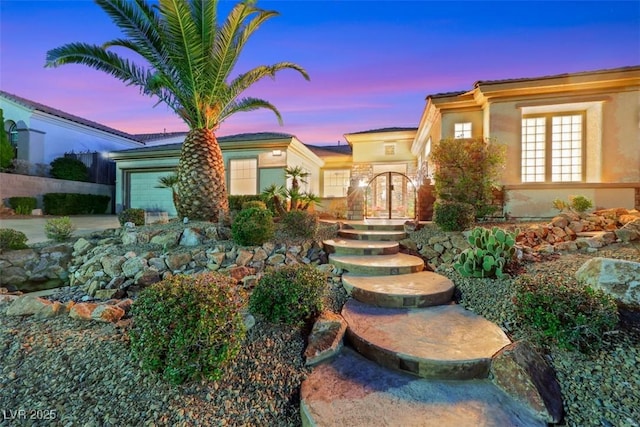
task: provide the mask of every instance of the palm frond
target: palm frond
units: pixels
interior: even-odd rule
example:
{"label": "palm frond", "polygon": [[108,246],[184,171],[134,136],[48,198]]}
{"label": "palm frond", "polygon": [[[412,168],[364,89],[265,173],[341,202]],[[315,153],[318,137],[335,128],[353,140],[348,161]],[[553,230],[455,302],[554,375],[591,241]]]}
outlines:
{"label": "palm frond", "polygon": [[239,112],[246,112],[264,108],[272,111],[276,116],[280,125],[283,124],[282,116],[276,107],[268,101],[262,99],[247,97],[229,103],[221,112],[219,116],[219,122],[223,121],[230,116]]}

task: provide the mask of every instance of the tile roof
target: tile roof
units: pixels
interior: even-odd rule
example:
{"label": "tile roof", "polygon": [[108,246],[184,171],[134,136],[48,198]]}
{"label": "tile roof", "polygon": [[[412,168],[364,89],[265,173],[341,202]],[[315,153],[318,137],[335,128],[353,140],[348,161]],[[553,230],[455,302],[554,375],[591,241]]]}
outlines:
{"label": "tile roof", "polygon": [[134,135],[112,128],[90,120],[77,116],[71,114],[19,96],[0,90],[0,95],[6,98],[31,109],[38,111],[70,121],[115,135],[129,139],[138,142],[144,142]]}
{"label": "tile roof", "polygon": [[388,127],[386,128],[372,129],[370,130],[355,132],[350,133],[350,135],[362,134],[373,133],[396,132],[401,131],[414,131],[418,129],[417,127]]}
{"label": "tile roof", "polygon": [[352,155],[352,147],[348,144],[340,145],[324,146],[306,145],[310,150],[320,157],[332,155]]}

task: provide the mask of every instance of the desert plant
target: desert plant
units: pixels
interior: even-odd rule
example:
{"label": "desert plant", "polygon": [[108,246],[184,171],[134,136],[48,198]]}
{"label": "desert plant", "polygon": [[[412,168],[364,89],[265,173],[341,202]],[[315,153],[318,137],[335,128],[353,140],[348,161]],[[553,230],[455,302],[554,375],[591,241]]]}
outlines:
{"label": "desert plant", "polygon": [[25,215],[30,215],[33,210],[37,205],[37,201],[35,197],[27,197],[11,197],[8,199],[10,207],[14,210],[16,214]]}
{"label": "desert plant", "polygon": [[155,188],[166,188],[172,190],[172,200],[175,208],[177,208],[179,200],[179,196],[177,190],[178,178],[176,173],[160,177],[158,180],[158,184]]}
{"label": "desert plant", "polygon": [[4,229],[0,229],[0,251],[6,250],[8,249],[13,250],[24,249],[28,247],[26,244],[27,240],[26,235],[22,232],[12,229],[2,228]]}
{"label": "desert plant", "polygon": [[47,220],[44,227],[45,233],[48,238],[58,242],[64,241],[70,238],[75,228],[72,223],[69,217],[61,217]]}
{"label": "desert plant", "polygon": [[128,222],[130,222],[137,226],[141,226],[145,224],[145,213],[144,209],[134,208],[129,208],[124,210],[118,214],[118,218],[121,225],[123,225]]}
{"label": "desert plant", "polygon": [[235,218],[231,228],[233,240],[240,245],[247,246],[261,245],[273,237],[275,233],[275,227],[270,210],[253,207],[248,209],[241,210]]}
{"label": "desert plant", "polygon": [[51,163],[51,168],[50,173],[53,178],[76,181],[89,181],[88,167],[81,161],[72,157],[60,157],[55,159]]}
{"label": "desert plant", "polygon": [[245,301],[234,280],[218,273],[203,273],[195,275],[177,275],[157,283],[143,290],[137,298],[132,308],[133,324],[130,333],[132,356],[141,363],[142,369],[161,373],[164,378],[175,385],[189,380],[202,378],[213,380],[219,378],[224,367],[238,352],[245,334],[245,330],[241,310]]}
{"label": "desert plant", "polygon": [[499,181],[500,173],[504,166],[506,155],[506,146],[496,143],[493,139],[477,138],[468,139],[444,139],[434,145],[430,157],[437,166],[434,175],[436,199],[444,201],[454,201],[474,205],[476,218],[481,218],[494,212],[496,208],[491,205],[492,191]]}
{"label": "desert plant", "polygon": [[511,233],[496,227],[494,227],[490,230],[486,228],[477,227],[471,231],[468,237],[468,241],[472,247],[466,249],[457,256],[453,267],[464,277],[499,278],[503,278],[505,268],[515,255],[515,237],[517,233]]}
{"label": "desert plant", "polygon": [[575,212],[576,213],[583,213],[587,210],[593,207],[593,202],[589,199],[584,196],[579,195],[577,196],[569,196],[568,203],[562,199],[556,198],[552,203],[555,209],[559,210],[561,212],[566,210]]}
{"label": "desert plant", "polygon": [[586,352],[599,348],[603,334],[616,326],[618,321],[617,307],[613,299],[599,290],[580,284],[571,276],[557,275],[550,277],[546,275],[520,275],[515,282],[515,294],[514,301],[519,318],[525,328],[529,330],[535,342],[542,346],[548,346],[550,342],[566,349],[575,349]]}
{"label": "desert plant", "polygon": [[319,219],[317,214],[302,210],[295,210],[285,213],[280,219],[281,228],[287,236],[293,237],[312,238],[316,235],[319,225]]}
{"label": "desert plant", "polygon": [[327,276],[312,265],[300,264],[293,264],[275,268],[271,268],[267,270],[254,289],[249,301],[250,311],[261,315],[271,322],[279,322],[291,324],[308,319],[321,311],[327,290]]}
{"label": "desert plant", "polygon": [[475,210],[472,204],[450,201],[439,201],[434,204],[434,210],[433,221],[442,231],[462,231],[469,228],[474,223],[475,217]]}

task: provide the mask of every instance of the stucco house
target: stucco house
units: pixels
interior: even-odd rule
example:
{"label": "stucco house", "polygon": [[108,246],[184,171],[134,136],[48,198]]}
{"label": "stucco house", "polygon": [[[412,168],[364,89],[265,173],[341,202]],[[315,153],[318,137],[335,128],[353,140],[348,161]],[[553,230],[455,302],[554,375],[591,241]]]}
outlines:
{"label": "stucco house", "polygon": [[549,217],[556,213],[551,202],[557,198],[566,199],[572,195],[582,195],[591,199],[598,208],[615,207],[640,208],[640,66],[631,67],[530,78],[476,82],[471,90],[459,92],[429,95],[411,149],[412,154],[419,159],[420,177],[428,177],[433,169],[429,156],[432,144],[444,138],[490,137],[507,146],[507,162],[502,178],[504,189],[504,213],[513,217]]}

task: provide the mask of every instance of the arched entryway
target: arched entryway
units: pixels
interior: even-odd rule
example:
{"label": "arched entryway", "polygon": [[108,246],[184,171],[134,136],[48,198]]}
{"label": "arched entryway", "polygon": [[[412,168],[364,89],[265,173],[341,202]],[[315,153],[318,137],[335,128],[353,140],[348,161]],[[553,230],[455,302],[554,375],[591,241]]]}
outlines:
{"label": "arched entryway", "polygon": [[365,217],[369,218],[392,219],[415,218],[416,196],[416,189],[414,183],[404,174],[397,172],[383,172],[373,177],[367,186],[365,200]]}

